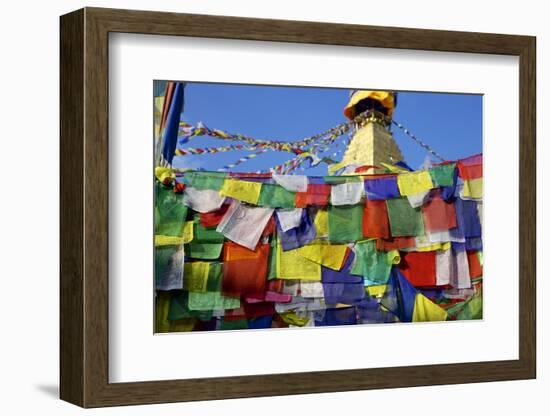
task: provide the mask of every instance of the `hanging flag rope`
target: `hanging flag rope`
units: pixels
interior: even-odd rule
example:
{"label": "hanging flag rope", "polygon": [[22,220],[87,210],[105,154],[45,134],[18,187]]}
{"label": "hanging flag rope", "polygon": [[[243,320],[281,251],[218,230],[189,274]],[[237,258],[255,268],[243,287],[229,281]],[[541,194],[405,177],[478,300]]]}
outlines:
{"label": "hanging flag rope", "polygon": [[[338,125],[322,132],[298,141],[284,141],[257,139],[240,134],[233,134],[217,129],[210,129],[203,122],[199,122],[196,127],[180,121],[180,135],[179,144],[185,144],[193,137],[204,135],[225,140],[242,141],[247,144],[204,148],[177,148],[175,154],[180,156],[223,152],[237,150],[253,150],[257,149],[283,151],[294,153],[298,156],[280,165],[274,167],[270,170],[278,171],[294,170],[308,158],[300,157],[304,152],[316,155],[327,150],[336,138],[350,132],[353,125],[361,122],[372,114],[370,110],[356,116],[353,120]],[[445,161],[445,159],[401,124],[386,115],[386,122],[395,125],[429,153],[441,161]],[[322,161],[335,163],[331,158],[323,158]],[[265,152],[255,152],[249,159]],[[323,150],[318,150],[319,146],[323,146]]]}
{"label": "hanging flag rope", "polygon": [[219,172],[223,172],[228,170],[238,165],[256,157],[272,149],[262,149],[258,151],[249,155],[243,157],[239,159],[235,162],[231,164],[226,165],[219,169],[218,170]]}
{"label": "hanging flag rope", "polygon": [[443,163],[446,159],[441,156],[436,152],[428,145],[421,140],[417,137],[400,123],[392,119],[387,118],[390,121],[400,129],[407,135],[411,138],[418,144],[426,150],[435,157],[439,159],[440,159]]}

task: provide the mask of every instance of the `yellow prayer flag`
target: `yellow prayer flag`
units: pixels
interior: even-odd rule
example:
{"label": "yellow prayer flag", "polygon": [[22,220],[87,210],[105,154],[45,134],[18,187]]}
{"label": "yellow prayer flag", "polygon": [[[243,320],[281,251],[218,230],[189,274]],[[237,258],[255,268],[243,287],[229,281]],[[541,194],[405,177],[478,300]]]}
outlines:
{"label": "yellow prayer flag", "polygon": [[319,209],[315,217],[314,222],[315,229],[317,234],[317,238],[328,238],[328,211],[325,209]]}
{"label": "yellow prayer flag", "polygon": [[451,246],[451,242],[438,242],[440,243],[435,243],[425,246],[419,247],[419,246],[410,251],[426,252],[439,250],[444,251],[448,250]]}
{"label": "yellow prayer flag", "polygon": [[429,171],[425,170],[425,171],[414,172],[399,174],[397,177],[398,187],[400,192],[402,196],[414,195],[431,189],[434,187]]}
{"label": "yellow prayer flag", "polygon": [[180,245],[184,242],[182,238],[177,236],[155,235],[155,245],[156,247],[169,245]]}
{"label": "yellow prayer flag", "polygon": [[302,327],[306,325],[309,321],[309,318],[303,317],[299,317],[295,312],[291,311],[287,311],[287,312],[280,313],[279,315],[285,323],[289,324],[290,325]]}
{"label": "yellow prayer flag", "polygon": [[382,162],[379,164],[386,168],[389,172],[394,173],[406,173],[410,172],[409,170],[402,168],[398,166],[389,164]]}
{"label": "yellow prayer flag", "polygon": [[319,281],[321,280],[321,266],[318,264],[301,256],[298,249],[293,250],[283,251],[280,242],[277,242],[277,277],[281,279],[293,279]]}
{"label": "yellow prayer flag", "polygon": [[386,253],[386,259],[388,264],[399,264],[401,260],[400,254],[399,251],[394,249]]}
{"label": "yellow prayer flag", "polygon": [[331,244],[327,242],[316,241],[312,243],[296,249],[302,257],[321,265],[336,270],[340,270],[343,264],[347,250],[347,246],[344,244]]}
{"label": "yellow prayer flag", "polygon": [[463,196],[474,199],[481,199],[483,196],[483,178],[477,178],[479,179],[464,180],[463,192]]}
{"label": "yellow prayer flag", "polygon": [[175,177],[174,169],[158,166],[156,167],[155,168],[155,176],[162,184],[167,178],[170,179],[174,179]]}
{"label": "yellow prayer flag", "polygon": [[183,234],[183,235],[182,239],[184,244],[186,244],[190,243],[193,239],[193,226],[194,222],[192,221],[186,221],[184,225]]}
{"label": "yellow prayer flag", "polygon": [[385,283],[384,285],[375,285],[366,287],[367,291],[369,295],[374,297],[378,297],[382,296],[385,293],[386,287]]}
{"label": "yellow prayer flag", "polygon": [[170,245],[177,245],[186,244],[190,243],[193,239],[193,221],[188,221],[184,223],[183,232],[183,237],[175,236],[159,235],[155,235],[154,239],[154,243],[156,247]]}
{"label": "yellow prayer flag", "polygon": [[220,194],[223,196],[229,197],[255,205],[257,204],[260,195],[262,184],[258,182],[254,182],[244,181],[237,179],[228,178],[224,180],[224,181]]}
{"label": "yellow prayer flag", "polygon": [[184,268],[184,289],[190,292],[206,292],[210,263],[206,262],[192,262],[190,263],[185,263]]}
{"label": "yellow prayer flag", "polygon": [[446,311],[423,295],[419,293],[417,293],[414,307],[412,321],[415,322],[421,322],[442,321],[446,320],[447,316],[448,315]]}

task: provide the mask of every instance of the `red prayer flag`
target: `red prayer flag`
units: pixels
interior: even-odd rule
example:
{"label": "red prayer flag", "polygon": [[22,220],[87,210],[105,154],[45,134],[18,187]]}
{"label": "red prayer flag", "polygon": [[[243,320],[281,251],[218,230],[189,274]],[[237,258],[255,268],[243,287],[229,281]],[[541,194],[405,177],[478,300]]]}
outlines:
{"label": "red prayer flag", "polygon": [[369,200],[367,199],[364,207],[363,216],[363,237],[376,238],[391,238],[386,202],[383,200]]}
{"label": "red prayer flag", "polygon": [[436,191],[430,201],[422,206],[422,210],[425,226],[427,230],[434,232],[448,230],[457,226],[456,213],[454,202],[445,202],[440,196],[439,191]]}
{"label": "red prayer flag", "polygon": [[399,264],[399,268],[403,274],[415,287],[430,287],[436,285],[436,251],[429,251],[427,252],[401,252],[401,261]]}
{"label": "red prayer flag", "polygon": [[416,246],[416,241],[415,237],[392,237],[385,239],[377,239],[377,251],[390,251],[395,249],[398,250],[408,248],[412,248]]}
{"label": "red prayer flag", "polygon": [[248,249],[233,242],[225,242],[223,249],[223,268],[222,293],[231,296],[245,296],[262,299],[265,294],[267,283],[267,272],[270,244],[259,244],[254,251]]}
{"label": "red prayer flag", "polygon": [[228,209],[230,205],[228,204],[224,204],[218,210],[206,213],[200,213],[200,224],[204,227],[213,227],[218,225],[221,221],[223,217]]}
{"label": "red prayer flag", "polygon": [[308,184],[307,191],[305,192],[296,192],[296,207],[300,208],[304,208],[309,205],[320,206],[324,206],[328,205],[328,203],[331,191],[331,186],[327,184]]}
{"label": "red prayer flag", "polygon": [[274,302],[265,302],[249,303],[243,302],[241,308],[229,310],[226,310],[224,316],[224,320],[230,321],[255,318],[263,316],[270,316],[275,313],[274,306]]}
{"label": "red prayer flag", "polygon": [[479,261],[479,258],[476,251],[474,250],[470,250],[472,251],[467,251],[467,255],[469,266],[469,273],[471,278],[475,278],[479,277],[483,275],[483,272],[482,267]]}
{"label": "red prayer flag", "polygon": [[459,176],[463,179],[467,180],[480,178],[483,176],[482,167],[482,160],[483,162],[482,154],[478,154],[458,161],[457,165]]}

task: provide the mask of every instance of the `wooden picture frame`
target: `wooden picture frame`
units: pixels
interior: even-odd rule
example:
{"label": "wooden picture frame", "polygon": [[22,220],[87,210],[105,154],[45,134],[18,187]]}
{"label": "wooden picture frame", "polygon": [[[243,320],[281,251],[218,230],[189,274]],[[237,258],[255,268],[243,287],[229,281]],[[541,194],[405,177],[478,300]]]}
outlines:
{"label": "wooden picture frame", "polygon": [[[328,392],[536,378],[535,286],[536,278],[536,140],[535,38],[527,36],[459,32],[245,18],[92,8],[86,8],[62,16],[60,22],[61,103],[60,242],[60,395],[62,399],[83,407],[93,407]],[[519,360],[513,360],[298,373],[123,383],[109,383],[108,374],[108,139],[108,36],[110,32],[286,42],[508,55],[518,56],[520,69],[519,114],[520,201],[519,328]]]}

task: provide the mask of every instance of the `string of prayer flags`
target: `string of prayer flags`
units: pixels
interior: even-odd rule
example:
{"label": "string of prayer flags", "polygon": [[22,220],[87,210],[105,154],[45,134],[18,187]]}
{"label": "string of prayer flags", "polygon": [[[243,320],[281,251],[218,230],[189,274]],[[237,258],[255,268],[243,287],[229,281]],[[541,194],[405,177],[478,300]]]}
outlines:
{"label": "string of prayer flags", "polygon": [[[373,174],[371,169],[340,169],[341,175],[317,177],[280,174],[278,170],[267,173],[228,173],[155,168],[154,244],[155,260],[154,264],[156,300],[155,332],[229,330],[436,321],[463,319],[481,319],[482,313],[483,261],[481,154],[455,162],[445,162],[417,172],[388,165],[389,174]],[[293,162],[286,164],[282,172],[293,166]]]}

